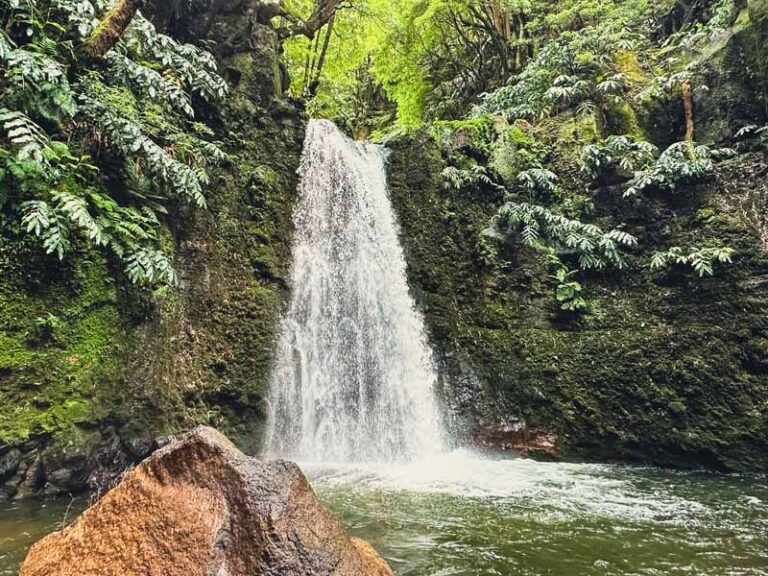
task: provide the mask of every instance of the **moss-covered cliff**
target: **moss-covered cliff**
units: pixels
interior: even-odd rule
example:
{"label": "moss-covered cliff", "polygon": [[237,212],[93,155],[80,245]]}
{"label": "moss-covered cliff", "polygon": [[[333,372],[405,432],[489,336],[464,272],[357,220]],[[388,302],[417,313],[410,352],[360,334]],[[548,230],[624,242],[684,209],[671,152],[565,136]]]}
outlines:
{"label": "moss-covered cliff", "polygon": [[[708,466],[724,469],[765,469],[768,440],[767,404],[768,342],[764,312],[768,303],[763,211],[766,195],[763,155],[744,155],[731,162],[711,183],[667,197],[659,196],[628,204],[610,190],[596,191],[597,219],[624,222],[628,230],[642,239],[628,270],[588,273],[583,280],[593,311],[584,317],[562,310],[554,295],[557,284],[543,255],[517,244],[506,245],[499,265],[487,265],[478,241],[502,200],[502,193],[488,186],[462,192],[445,186],[441,173],[446,163],[438,143],[423,132],[393,142],[390,166],[391,195],[400,219],[414,293],[423,308],[443,380],[442,395],[461,437],[488,445],[573,458],[637,460],[679,466]],[[724,239],[738,251],[737,261],[711,278],[698,278],[688,269],[654,272],[640,266],[642,255],[671,246],[700,242],[709,237]],[[551,161],[567,171],[568,153],[560,148]]]}
{"label": "moss-covered cliff", "polygon": [[[440,123],[393,139],[390,172],[392,198],[399,215],[414,293],[422,306],[441,370],[442,396],[460,438],[483,445],[552,457],[643,461],[675,466],[704,466],[728,470],[765,470],[768,465],[768,360],[766,218],[765,152],[738,137],[739,127],[766,123],[766,21],[759,2],[704,3],[691,5],[692,13],[682,19],[701,18],[699,31],[674,24],[676,8],[664,16],[646,55],[620,49],[609,56],[619,77],[630,84],[631,97],[576,108],[568,104],[570,75],[559,76],[541,99],[564,97],[566,102],[521,120],[536,101],[537,83],[558,58],[543,58],[485,101],[475,119]],[[692,137],[713,147],[733,144],[740,152],[705,176],[671,188],[649,186],[642,194],[626,190],[638,173],[630,164],[601,178],[590,178],[583,147],[608,142],[612,135],[665,148]],[[499,228],[500,206],[539,206],[556,215],[631,234],[639,243],[626,251],[627,267],[582,266],[579,246],[540,238],[526,243],[523,230]],[[728,246],[735,251],[734,263],[702,277],[685,264],[653,269],[652,255],[679,246],[681,251],[700,246]],[[545,169],[557,183],[544,186],[519,179],[528,168]],[[574,56],[588,63],[600,46],[592,46]],[[583,28],[586,35],[603,30],[595,25]]]}
{"label": "moss-covered cliff", "polygon": [[[147,291],[119,283],[120,274],[98,253],[85,247],[61,263],[32,242],[6,232],[0,239],[0,343],[0,498],[59,493],[98,486],[153,449],[155,438],[203,423],[217,426],[252,452],[258,446],[270,356],[285,295],[291,231],[291,210],[305,121],[298,109],[281,100],[283,81],[278,38],[271,26],[254,24],[244,46],[236,47],[220,58],[232,91],[222,108],[206,112],[229,159],[213,177],[208,211],[177,207],[183,217],[166,220],[163,235],[179,276],[179,286]],[[195,41],[218,41],[239,22],[237,13],[218,12],[215,3],[197,2],[195,18],[206,13],[214,31],[201,30]]]}
{"label": "moss-covered cliff", "polygon": [[[602,100],[598,88],[578,109],[566,100],[523,121],[519,108],[482,108],[473,120],[440,121],[389,140],[391,195],[399,216],[413,293],[423,311],[439,364],[444,411],[459,441],[553,457],[628,460],[732,470],[764,470],[768,465],[768,263],[764,148],[741,140],[738,157],[718,165],[715,177],[696,185],[622,200],[621,178],[590,182],[580,169],[582,146],[619,134],[650,141],[662,149],[682,139],[688,126],[680,78],[691,84],[697,138],[710,144],[733,142],[739,127],[768,121],[765,2],[726,2],[719,26],[711,26],[713,2],[697,3],[706,33],[698,34],[693,19],[665,30],[676,9],[659,20],[650,58],[627,49],[600,57],[611,64],[590,77],[597,44],[576,45],[580,32],[594,27],[577,25],[566,34],[584,82],[602,83],[609,72],[622,77],[620,92]],[[0,230],[0,499],[57,493],[103,486],[128,465],[146,456],[164,435],[202,423],[217,426],[252,453],[260,443],[271,353],[288,289],[292,206],[306,118],[283,94],[289,84],[278,33],[271,24],[273,4],[194,0],[186,3],[147,2],[146,16],[176,39],[212,47],[231,92],[222,105],[195,101],[197,118],[209,125],[228,157],[212,175],[208,211],[175,204],[162,223],[160,242],[173,259],[180,285],[149,290],[130,285],[116,262],[84,240],[62,261],[48,255],[13,222]],[[559,283],[546,253],[488,232],[493,217],[508,198],[536,202],[572,217],[627,231],[641,241],[627,253],[628,270],[576,271],[584,306],[567,311],[556,297]],[[649,270],[648,259],[655,251],[710,243],[734,248],[735,262],[702,279],[683,266]],[[367,60],[358,77],[365,87],[354,97],[356,120],[391,119],[392,102],[386,101]],[[525,166],[550,167],[560,178],[557,190],[541,198],[524,198],[515,181]],[[479,88],[467,85],[459,102],[439,90],[430,95],[461,116]],[[447,185],[445,166],[477,176],[472,184]],[[521,76],[524,62],[541,67],[534,50],[515,58]],[[532,101],[562,84],[549,87],[533,82]],[[102,185],[108,187],[116,158],[107,158]],[[663,84],[661,74],[682,76]],[[561,254],[562,260],[573,265],[574,254]],[[156,109],[151,121],[163,123]]]}

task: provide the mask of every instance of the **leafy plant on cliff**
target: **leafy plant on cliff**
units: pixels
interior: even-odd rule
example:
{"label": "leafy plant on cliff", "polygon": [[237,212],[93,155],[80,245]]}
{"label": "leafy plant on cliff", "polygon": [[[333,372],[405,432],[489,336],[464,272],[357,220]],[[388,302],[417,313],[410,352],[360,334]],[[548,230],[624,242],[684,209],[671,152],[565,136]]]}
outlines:
{"label": "leafy plant on cliff", "polygon": [[625,197],[635,196],[647,189],[673,191],[678,185],[693,184],[710,177],[714,174],[717,162],[734,155],[734,151],[726,148],[718,149],[685,141],[673,144],[663,152],[655,162],[647,168],[637,172],[624,193]]}
{"label": "leafy plant on cliff", "polygon": [[451,166],[444,169],[442,173],[445,185],[449,188],[460,190],[464,188],[481,184],[492,186],[497,186],[489,175],[487,169],[481,165],[476,164],[467,169],[461,169]]}
{"label": "leafy plant on cliff", "polygon": [[581,312],[589,309],[589,303],[583,296],[583,288],[582,284],[573,278],[578,272],[578,270],[569,270],[556,258],[556,270],[552,277],[558,283],[555,296],[560,305],[562,310],[572,312]]}
{"label": "leafy plant on cliff", "polygon": [[576,32],[567,34],[546,44],[534,60],[505,86],[485,95],[483,103],[474,110],[475,115],[492,114],[502,114],[509,118],[521,118],[533,121],[569,109],[577,109],[580,113],[594,115],[599,129],[604,122],[604,113],[611,106],[622,100],[627,92],[629,79],[621,72],[617,56],[620,52],[634,49],[641,41],[641,37],[625,28],[606,27],[588,27]]}
{"label": "leafy plant on cliff", "polygon": [[751,140],[757,142],[761,147],[766,148],[768,147],[768,125],[761,126],[755,125],[746,125],[737,132],[736,137],[745,140]]}
{"label": "leafy plant on cliff", "polygon": [[[51,0],[16,0],[4,3],[0,18],[0,65],[4,72],[0,82],[0,203],[3,226],[39,237],[45,250],[63,260],[76,246],[89,245],[105,249],[123,265],[128,280],[138,284],[173,284],[175,279],[170,257],[160,249],[158,231],[168,200],[175,197],[199,207],[206,207],[205,188],[209,181],[208,171],[225,159],[217,145],[197,135],[210,136],[194,120],[192,94],[211,102],[226,95],[226,85],[218,74],[211,54],[158,33],[140,14],[136,14],[117,42],[96,63],[77,55],[98,30],[106,9],[103,2]],[[108,190],[104,183],[108,178],[112,183]]]}
{"label": "leafy plant on cliff", "polygon": [[505,235],[519,235],[520,240],[527,246],[545,249],[550,247],[564,254],[572,254],[577,257],[579,266],[583,269],[602,269],[608,267],[624,268],[627,264],[621,250],[637,245],[637,239],[626,232],[617,229],[606,231],[595,225],[571,219],[556,213],[543,206],[526,203],[507,202],[499,210],[495,218],[496,227]]}
{"label": "leafy plant on cliff", "polygon": [[526,170],[519,173],[517,179],[519,185],[528,192],[530,198],[540,195],[548,195],[553,194],[556,190],[558,179],[557,175],[549,170],[540,167]]}
{"label": "leafy plant on cliff", "polygon": [[654,145],[644,141],[639,141],[629,136],[623,135],[609,137],[599,144],[585,146],[582,155],[582,171],[589,175],[593,180],[619,170],[631,175],[638,171],[646,168],[653,163],[658,155],[658,149]]}
{"label": "leafy plant on cliff", "polygon": [[666,251],[653,253],[650,263],[650,268],[655,270],[666,268],[673,264],[692,268],[700,277],[713,276],[716,264],[731,264],[734,251],[731,247],[717,247],[701,248],[693,247],[686,250],[680,247],[673,247]]}

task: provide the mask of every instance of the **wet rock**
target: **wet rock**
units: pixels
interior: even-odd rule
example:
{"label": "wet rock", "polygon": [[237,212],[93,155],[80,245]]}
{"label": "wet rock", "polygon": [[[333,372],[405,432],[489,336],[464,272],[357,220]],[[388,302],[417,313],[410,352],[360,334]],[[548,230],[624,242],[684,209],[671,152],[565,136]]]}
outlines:
{"label": "wet rock", "polygon": [[22,460],[22,454],[20,450],[16,449],[12,449],[0,457],[0,480],[4,480],[15,473],[18,469]]}
{"label": "wet rock", "polygon": [[540,458],[558,458],[557,436],[551,431],[527,427],[524,421],[511,421],[507,424],[476,430],[473,438],[475,444],[481,448],[500,451],[510,451],[525,456]]}
{"label": "wet rock", "polygon": [[86,457],[81,454],[76,454],[72,456],[65,458],[56,468],[46,472],[46,486],[44,490],[47,494],[54,495],[66,492],[77,492],[82,490],[85,485],[85,471]]}
{"label": "wet rock", "polygon": [[16,499],[22,499],[32,497],[39,494],[45,484],[45,475],[41,460],[39,456],[33,456],[34,458],[30,464],[26,466],[20,476],[20,480],[17,486],[15,486],[15,492],[12,496]]}
{"label": "wet rock", "polygon": [[201,427],[165,446],[128,473],[121,483],[65,530],[50,535],[33,546],[20,570],[20,576],[112,576],[151,575],[176,576],[278,576],[392,576],[391,570],[368,544],[348,537],[341,526],[317,499],[303,474],[295,464],[284,462],[262,462],[242,454],[221,434],[209,428]]}
{"label": "wet rock", "polygon": [[116,483],[123,473],[133,462],[130,457],[123,448],[120,438],[114,434],[108,434],[101,443],[92,450],[88,458],[87,467],[89,471],[87,479],[87,486],[98,495],[104,493]]}
{"label": "wet rock", "polygon": [[125,441],[124,445],[131,457],[138,461],[142,460],[150,455],[162,445],[168,444],[168,439],[157,439],[149,437],[151,438],[132,438]]}

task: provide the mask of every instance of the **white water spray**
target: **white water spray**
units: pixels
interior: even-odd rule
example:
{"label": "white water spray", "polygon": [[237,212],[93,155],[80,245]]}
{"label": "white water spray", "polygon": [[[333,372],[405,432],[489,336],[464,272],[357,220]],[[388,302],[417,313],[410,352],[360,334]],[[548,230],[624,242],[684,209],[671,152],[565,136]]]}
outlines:
{"label": "white water spray", "polygon": [[294,215],[295,230],[291,304],[282,324],[270,394],[270,409],[266,448],[267,455],[326,462],[407,461],[439,453],[442,449],[439,417],[433,393],[436,377],[421,319],[408,292],[404,257],[399,241],[395,216],[387,195],[384,149],[375,145],[353,142],[328,121],[312,121],[309,125],[300,170],[299,198]]}

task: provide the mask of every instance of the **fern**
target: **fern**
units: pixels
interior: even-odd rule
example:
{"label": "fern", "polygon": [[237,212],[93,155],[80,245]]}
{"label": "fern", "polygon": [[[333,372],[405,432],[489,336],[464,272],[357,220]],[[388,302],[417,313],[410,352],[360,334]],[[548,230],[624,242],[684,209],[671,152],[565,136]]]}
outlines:
{"label": "fern", "polygon": [[86,237],[98,245],[103,245],[106,243],[105,238],[105,232],[103,226],[92,217],[89,211],[87,202],[84,198],[76,196],[67,192],[58,191],[52,194],[52,198],[56,203],[57,212],[67,217],[71,223],[85,233]]}
{"label": "fern", "polygon": [[202,188],[202,183],[193,169],[179,162],[145,134],[139,125],[125,118],[119,116],[106,106],[87,96],[81,96],[82,113],[103,130],[109,142],[118,149],[127,157],[137,157],[141,159],[152,176],[159,179],[170,191],[200,207],[206,207],[207,203]]}
{"label": "fern", "polygon": [[[224,152],[211,140],[212,130],[194,121],[193,94],[212,102],[228,94],[211,53],[158,33],[139,13],[98,71],[84,70],[74,62],[75,44],[91,34],[111,3],[105,0],[6,0],[0,13],[0,66],[3,70],[0,99],[0,224],[11,224],[18,217],[23,231],[40,239],[46,252],[64,259],[76,244],[103,249],[124,265],[128,279],[145,285],[176,282],[170,258],[158,249],[158,215],[169,213],[163,202],[170,197],[180,197],[201,208],[207,205],[204,186],[212,180],[208,171],[225,160]],[[103,189],[97,164],[89,155],[87,146],[105,141],[134,169],[125,171],[124,194],[119,202]]]}
{"label": "fern", "polygon": [[692,142],[679,142],[672,145],[662,153],[653,165],[636,173],[629,186],[624,193],[625,197],[635,196],[644,191],[650,189],[673,191],[678,185],[695,183],[710,177],[714,174],[716,163],[735,154],[732,149],[713,149],[704,145],[697,145]]}
{"label": "fern", "polygon": [[502,188],[500,185],[496,184],[490,176],[486,167],[477,164],[468,169],[459,169],[455,167],[448,167],[443,170],[442,175],[445,186],[456,190],[460,190],[465,188],[482,184],[492,187]]}
{"label": "fern", "polygon": [[133,20],[128,30],[128,34],[125,42],[127,47],[142,55],[152,58],[173,72],[189,91],[197,93],[206,100],[213,101],[225,97],[228,91],[226,83],[217,73],[217,64],[211,53],[188,44],[180,44],[170,37],[157,32],[153,24],[139,14]]}
{"label": "fern", "polygon": [[128,278],[135,284],[151,285],[156,284],[176,285],[178,280],[172,264],[165,253],[157,250],[147,249],[139,249],[125,257],[126,266],[125,271]]}
{"label": "fern", "polygon": [[672,264],[690,267],[701,277],[714,275],[715,264],[731,264],[734,253],[734,249],[728,247],[700,248],[693,247],[686,250],[680,247],[673,247],[666,251],[653,253],[648,266],[654,270],[665,268]]}
{"label": "fern", "polygon": [[629,136],[610,136],[599,145],[589,145],[584,148],[582,154],[582,171],[586,173],[593,179],[603,176],[619,169],[631,174],[649,167],[654,163],[658,155],[658,149],[653,145],[644,141],[638,141]]}
{"label": "fern", "polygon": [[164,99],[175,109],[190,118],[195,117],[189,94],[182,89],[177,82],[164,76],[155,70],[136,62],[117,50],[114,50],[108,54],[106,59],[109,65],[109,74],[116,82],[132,88],[135,93],[141,94],[152,100]]}
{"label": "fern", "polygon": [[768,147],[768,125],[761,126],[755,125],[748,125],[741,128],[736,134],[736,139],[747,140],[757,140],[761,147]]}
{"label": "fern", "polygon": [[542,168],[532,168],[519,173],[517,179],[521,186],[531,194],[540,193],[550,194],[556,191],[558,179],[557,175],[550,171]]}
{"label": "fern", "polygon": [[533,120],[553,114],[569,108],[579,108],[598,111],[622,98],[628,90],[628,79],[620,72],[616,57],[620,51],[635,48],[642,42],[642,38],[629,30],[612,26],[593,27],[589,26],[577,32],[564,34],[559,38],[548,42],[539,52],[535,59],[518,75],[512,78],[508,84],[488,94],[483,95],[483,103],[474,109],[473,114],[478,117],[489,114],[502,114],[509,118],[519,118]]}
{"label": "fern", "polygon": [[29,201],[21,204],[20,208],[22,212],[22,225],[26,227],[27,232],[31,232],[42,239],[47,254],[55,253],[61,260],[71,247],[70,236],[70,230],[64,218],[57,211],[44,201]]}
{"label": "fern", "polygon": [[601,269],[610,266],[623,269],[627,264],[621,250],[637,245],[637,241],[635,237],[621,230],[613,230],[606,232],[594,224],[583,223],[553,212],[542,206],[525,203],[508,202],[500,208],[495,219],[496,226],[505,236],[518,232],[524,244],[536,248],[552,247],[577,254],[580,267],[584,269]]}
{"label": "fern", "polygon": [[17,149],[16,159],[23,161],[30,160],[48,168],[49,164],[48,158],[51,152],[49,137],[38,124],[34,122],[24,113],[0,108],[0,121],[10,144]]}

